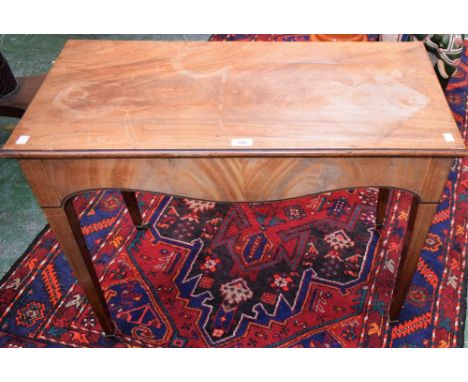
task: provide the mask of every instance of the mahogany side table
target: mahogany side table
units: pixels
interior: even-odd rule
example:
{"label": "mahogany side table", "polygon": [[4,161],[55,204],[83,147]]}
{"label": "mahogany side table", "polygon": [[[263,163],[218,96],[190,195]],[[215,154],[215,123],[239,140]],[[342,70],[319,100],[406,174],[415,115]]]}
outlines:
{"label": "mahogany side table", "polygon": [[422,43],[377,43],[175,42],[69,41],[16,129],[2,150],[2,157],[17,158],[105,333],[112,336],[114,327],[71,201],[72,197],[81,191],[96,189],[122,189],[135,225],[142,225],[133,190],[142,190],[216,201],[272,201],[345,188],[376,187],[380,189],[377,225],[383,224],[388,189],[402,189],[412,193],[416,201],[413,205],[390,316],[397,317],[453,160],[468,155]]}

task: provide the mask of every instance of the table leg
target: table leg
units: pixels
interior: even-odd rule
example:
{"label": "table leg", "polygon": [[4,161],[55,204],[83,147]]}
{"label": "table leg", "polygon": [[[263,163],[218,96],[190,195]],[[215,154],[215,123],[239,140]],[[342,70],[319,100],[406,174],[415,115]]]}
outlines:
{"label": "table leg", "polygon": [[95,313],[99,322],[104,330],[105,335],[112,336],[115,330],[99,281],[92,262],[92,258],[81,230],[78,218],[72,204],[72,198],[68,199],[63,208],[59,207],[43,208],[44,213],[46,214],[48,221],[70,264],[76,277]]}
{"label": "table leg", "polygon": [[[85,290],[103,327],[108,333],[112,333],[112,324],[87,251],[84,245],[80,247],[77,242],[85,243],[78,229],[72,230],[71,225],[79,228],[76,217],[69,217],[60,207],[63,199],[82,190],[93,189],[149,190],[207,200],[237,202],[282,200],[309,194],[324,192],[328,189],[360,188],[369,185],[384,185],[383,188],[407,190],[426,202],[420,204],[418,210],[414,210],[409,226],[415,231],[405,239],[403,254],[407,252],[407,256],[402,259],[391,308],[391,318],[397,318],[416,265],[441,194],[452,164],[452,158],[396,158],[392,157],[372,158],[318,158],[301,157],[281,158],[109,158],[53,159],[21,159],[20,164],[41,206],[58,206],[51,208],[44,208],[61,244],[69,259],[81,284],[87,284]],[[257,174],[265,173],[264,168],[273,169],[276,182],[271,184]],[[383,223],[385,190],[380,195],[379,212],[376,217],[379,224]],[[219,175],[224,174],[231,175],[233,169],[243,169],[241,174],[246,180],[240,183],[231,177]],[[126,198],[131,211],[138,206],[134,194]],[[340,176],[330,178],[325,175],[332,168],[340,168]],[[133,219],[140,226],[141,219],[133,213]],[[198,177],[188,176],[197,172]],[[111,174],[126,174],[117,177]]]}
{"label": "table leg", "polygon": [[378,199],[376,215],[376,227],[379,229],[383,228],[385,218],[389,195],[390,190],[387,188],[380,188],[378,192]]}
{"label": "table leg", "polygon": [[138,230],[143,230],[149,227],[149,223],[143,224],[143,220],[136,196],[136,193],[132,191],[120,191],[123,198],[133,223]]}
{"label": "table leg", "polygon": [[410,282],[415,272],[420,254],[424,246],[427,235],[432,222],[433,217],[437,207],[438,203],[420,203],[414,198],[411,209],[405,238],[403,244],[400,263],[390,311],[390,320],[394,321],[398,320],[402,306],[406,296]]}

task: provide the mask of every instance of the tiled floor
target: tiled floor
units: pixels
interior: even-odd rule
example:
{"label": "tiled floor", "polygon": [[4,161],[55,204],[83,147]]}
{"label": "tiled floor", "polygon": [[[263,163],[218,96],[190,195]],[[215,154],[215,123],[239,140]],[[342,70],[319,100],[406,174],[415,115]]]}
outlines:
{"label": "tiled floor", "polygon": [[[24,252],[35,237],[45,225],[46,221],[35,200],[15,160],[0,159],[0,278],[7,272],[19,256]],[[0,35],[0,51],[8,60],[14,72],[18,76],[36,74],[47,71],[67,40],[71,38],[100,39],[136,39],[159,40],[207,40],[210,35]],[[16,119],[0,118],[0,147],[5,142],[17,123]],[[465,347],[468,347],[468,329],[465,329]]]}

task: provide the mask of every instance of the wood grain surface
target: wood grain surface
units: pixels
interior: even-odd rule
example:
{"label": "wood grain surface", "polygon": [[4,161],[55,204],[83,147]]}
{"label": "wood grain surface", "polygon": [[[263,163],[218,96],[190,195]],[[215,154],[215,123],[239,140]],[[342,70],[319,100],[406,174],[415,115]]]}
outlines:
{"label": "wood grain surface", "polygon": [[[463,156],[466,151],[424,48],[420,43],[389,43],[221,42],[87,41],[73,40],[68,42],[22,120],[4,147],[3,156],[22,157],[158,156],[255,155],[264,151],[280,156],[300,153],[307,156],[335,155],[418,156]],[[16,143],[20,136],[28,136],[27,143]]]}
{"label": "wood grain surface", "polygon": [[41,206],[46,207],[58,207],[71,195],[81,191],[96,189],[123,189],[151,191],[180,196],[222,202],[251,202],[280,200],[340,189],[362,187],[395,188],[411,191],[421,202],[438,202],[449,172],[452,158],[340,158],[162,158],[106,159],[102,158],[82,159],[21,159],[20,164]]}

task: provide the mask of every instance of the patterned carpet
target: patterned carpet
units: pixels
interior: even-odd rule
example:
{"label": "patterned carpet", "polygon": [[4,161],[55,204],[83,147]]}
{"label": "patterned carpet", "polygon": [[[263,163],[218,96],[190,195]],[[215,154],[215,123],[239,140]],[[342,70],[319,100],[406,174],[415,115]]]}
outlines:
{"label": "patterned carpet", "polygon": [[[467,159],[455,162],[437,212],[398,324],[389,325],[387,314],[410,204],[410,196],[400,192],[393,193],[382,238],[374,228],[376,191],[372,189],[346,190],[272,203],[220,204],[146,193],[139,194],[140,204],[152,228],[143,232],[136,231],[118,193],[109,191],[81,194],[74,202],[108,302],[119,333],[116,339],[105,339],[52,233],[47,228],[0,283],[0,346],[54,347],[61,346],[122,347],[132,346],[205,347],[462,347],[466,294],[466,226],[468,191],[468,163]],[[468,61],[466,50],[462,63],[446,90],[448,99],[460,128],[466,132],[467,73]]]}

